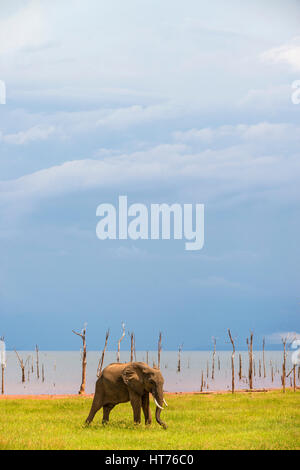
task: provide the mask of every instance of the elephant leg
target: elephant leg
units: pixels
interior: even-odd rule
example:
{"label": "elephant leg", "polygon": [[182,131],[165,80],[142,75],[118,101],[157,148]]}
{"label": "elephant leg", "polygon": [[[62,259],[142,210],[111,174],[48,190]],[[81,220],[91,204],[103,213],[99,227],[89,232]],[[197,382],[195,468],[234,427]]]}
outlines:
{"label": "elephant leg", "polygon": [[136,424],[140,424],[141,422],[141,412],[142,400],[141,396],[136,393],[132,391],[131,390],[129,394],[131,405],[133,410],[134,422]]}
{"label": "elephant leg", "polygon": [[91,409],[88,417],[86,420],[86,424],[90,424],[94,418],[95,414],[100,410],[103,405],[101,398],[98,397],[97,398],[95,394],[93,401]]}
{"label": "elephant leg", "polygon": [[111,411],[114,407],[116,405],[112,404],[108,404],[103,406],[103,418],[102,423],[104,424],[108,422],[109,422],[109,415]]}
{"label": "elephant leg", "polygon": [[146,425],[150,425],[152,421],[151,414],[150,405],[149,394],[147,391],[142,397],[142,407],[145,418],[145,423]]}

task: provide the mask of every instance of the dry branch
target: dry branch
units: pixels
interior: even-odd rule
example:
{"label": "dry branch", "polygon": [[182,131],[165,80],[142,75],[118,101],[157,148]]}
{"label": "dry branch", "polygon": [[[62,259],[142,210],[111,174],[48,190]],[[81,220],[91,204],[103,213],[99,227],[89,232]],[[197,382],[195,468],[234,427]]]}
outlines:
{"label": "dry branch", "polygon": [[100,358],[97,370],[97,377],[100,377],[102,371],[104,360],[105,353],[108,341],[109,335],[109,330],[107,330],[105,340],[105,344],[102,353],[101,358]]}
{"label": "dry branch", "polygon": [[162,334],[160,331],[159,335],[158,344],[158,368],[160,369],[161,354],[162,346]]}
{"label": "dry branch", "polygon": [[120,361],[120,345],[122,340],[124,339],[125,335],[125,325],[126,324],[122,323],[122,331],[123,329],[122,335],[118,342],[117,360],[118,364]]}
{"label": "dry branch", "polygon": [[86,381],[86,372],[87,360],[86,341],[86,329],[85,326],[81,333],[75,332],[77,331],[72,330],[73,333],[81,338],[83,343],[82,363],[82,379],[80,389],[78,393],[80,394],[84,394],[85,393]]}
{"label": "dry branch", "polygon": [[235,375],[234,364],[235,350],[235,346],[231,333],[230,329],[228,329],[228,333],[232,346],[233,350],[231,358],[232,377],[232,393],[234,393],[235,387]]}

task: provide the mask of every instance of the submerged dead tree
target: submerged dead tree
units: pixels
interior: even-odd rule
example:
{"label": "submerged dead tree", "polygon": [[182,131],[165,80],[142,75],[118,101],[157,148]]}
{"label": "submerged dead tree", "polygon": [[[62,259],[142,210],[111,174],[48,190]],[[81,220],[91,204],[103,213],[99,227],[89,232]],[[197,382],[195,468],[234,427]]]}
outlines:
{"label": "submerged dead tree", "polygon": [[239,379],[241,382],[242,378],[242,357],[240,353],[239,355]]}
{"label": "submerged dead tree", "polygon": [[1,372],[1,393],[3,396],[5,387],[4,384],[4,375],[6,364],[6,354],[5,347],[4,336],[3,336],[1,337],[0,338],[0,354]]}
{"label": "submerged dead tree", "polygon": [[286,389],[286,356],[287,358],[286,350],[287,338],[282,338],[283,348],[283,356],[282,373],[282,385],[283,393],[285,393]]}
{"label": "submerged dead tree", "polygon": [[25,371],[26,365],[29,359],[29,357],[26,359],[25,364],[23,360],[19,355],[18,352],[14,349],[15,352],[17,356],[21,370],[22,377],[21,379],[22,383],[25,383],[26,379],[25,378]]}
{"label": "submerged dead tree", "polygon": [[158,368],[160,369],[161,356],[162,344],[162,334],[160,331],[159,335],[158,344]]}
{"label": "submerged dead tree", "polygon": [[100,377],[102,371],[104,360],[105,353],[108,341],[109,335],[110,334],[109,330],[107,330],[105,338],[105,342],[104,347],[102,352],[101,357],[98,364],[97,373],[97,377]]}
{"label": "submerged dead tree", "polygon": [[122,340],[124,339],[125,335],[125,323],[122,323],[122,331],[123,329],[122,335],[118,342],[117,360],[118,364],[120,361],[120,345]]}
{"label": "submerged dead tree", "polygon": [[291,387],[293,387],[293,391],[295,392],[297,387],[296,386],[296,365],[294,364],[292,369],[291,370],[287,375],[286,377],[288,378],[291,374],[293,371],[293,380],[291,377],[290,381],[291,379]]}
{"label": "submerged dead tree", "polygon": [[235,350],[235,346],[231,333],[230,329],[228,329],[228,333],[232,346],[233,350],[231,358],[231,362],[232,376],[232,393],[234,393],[235,389],[235,373],[234,364]]}
{"label": "submerged dead tree", "polygon": [[178,351],[178,359],[177,372],[180,372],[181,370],[181,354],[183,346],[182,343],[180,346],[179,344]]}
{"label": "submerged dead tree", "polygon": [[248,352],[249,356],[249,372],[248,370],[249,386],[250,390],[254,389],[253,388],[253,332],[250,332],[250,341],[247,337]]}
{"label": "submerged dead tree", "polygon": [[72,331],[75,335],[79,336],[82,340],[83,345],[82,358],[82,379],[80,389],[78,393],[80,394],[84,394],[85,393],[86,381],[86,373],[87,359],[86,340],[86,327],[84,326],[83,330],[79,333],[73,330]]}
{"label": "submerged dead tree", "polygon": [[263,338],[263,368],[264,378],[266,378],[266,371],[265,356],[265,338]]}
{"label": "submerged dead tree", "polygon": [[130,353],[130,362],[134,362],[133,361],[135,354],[135,336],[133,332],[131,333],[129,333],[130,339],[131,348]]}
{"label": "submerged dead tree", "polygon": [[38,380],[40,376],[39,371],[39,349],[37,344],[36,346],[36,370],[37,378]]}
{"label": "submerged dead tree", "polygon": [[213,338],[214,347],[213,351],[212,364],[212,380],[214,380],[215,374],[215,364],[216,348],[216,338]]}

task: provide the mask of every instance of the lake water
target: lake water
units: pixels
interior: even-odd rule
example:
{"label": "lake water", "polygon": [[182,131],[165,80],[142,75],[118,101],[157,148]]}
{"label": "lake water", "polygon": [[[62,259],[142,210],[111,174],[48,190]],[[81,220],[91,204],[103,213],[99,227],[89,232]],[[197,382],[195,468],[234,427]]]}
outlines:
{"label": "lake water", "polygon": [[[24,361],[29,357],[26,367],[26,384],[21,383],[21,370],[15,352],[7,351],[7,366],[5,370],[5,394],[76,394],[79,390],[81,379],[81,352],[69,351],[62,352],[54,351],[40,351],[39,355],[40,369],[40,380],[36,376],[35,352],[19,352],[20,356]],[[165,390],[171,392],[200,391],[202,371],[205,383],[203,390],[226,390],[231,388],[231,351],[217,351],[215,358],[215,378],[212,380],[212,352],[200,351],[186,351],[181,353],[181,372],[177,372],[178,352],[174,351],[163,351],[161,357],[161,370],[165,380]],[[262,351],[254,351],[255,371],[254,388],[276,388],[281,387],[281,376],[283,353],[279,351],[265,351],[265,359],[267,377],[263,379],[263,366],[261,366],[262,372],[262,377],[259,376],[259,360],[262,365]],[[100,356],[99,352],[89,351],[87,357],[87,376],[86,393],[93,393],[95,384],[97,367]],[[236,389],[248,388],[248,383],[246,377],[248,373],[248,352],[241,352],[244,378],[240,381],[238,377],[239,361],[239,351],[235,354]],[[116,362],[116,352],[108,351],[105,356],[104,366],[112,362]],[[146,361],[146,352],[136,351],[136,361]],[[130,351],[122,351],[121,356],[121,361],[126,362],[130,360]],[[157,352],[149,352],[149,365],[157,361]],[[287,372],[292,368],[289,352],[287,358]],[[274,379],[272,383],[270,361],[272,361],[274,373]],[[42,379],[42,366],[44,370],[44,383]],[[290,386],[290,377],[287,381],[287,386]]]}

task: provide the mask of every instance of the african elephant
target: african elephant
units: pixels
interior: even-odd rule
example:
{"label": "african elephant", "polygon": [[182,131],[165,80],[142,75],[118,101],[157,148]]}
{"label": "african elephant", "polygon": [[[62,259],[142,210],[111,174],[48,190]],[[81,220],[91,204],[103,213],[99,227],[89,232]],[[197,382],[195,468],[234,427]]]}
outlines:
{"label": "african elephant", "polygon": [[150,367],[146,363],[140,362],[133,362],[129,363],[113,363],[107,366],[102,372],[96,383],[94,398],[89,415],[86,421],[87,424],[91,423],[97,411],[103,407],[103,423],[108,423],[110,411],[118,404],[130,401],[133,409],[134,423],[141,423],[141,409],[142,407],[145,418],[145,424],[151,424],[151,414],[149,400],[149,393],[152,393],[156,406],[156,421],[165,428],[167,427],[160,417],[161,411],[165,402],[163,395],[163,389],[164,379],[159,369]]}

